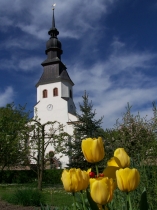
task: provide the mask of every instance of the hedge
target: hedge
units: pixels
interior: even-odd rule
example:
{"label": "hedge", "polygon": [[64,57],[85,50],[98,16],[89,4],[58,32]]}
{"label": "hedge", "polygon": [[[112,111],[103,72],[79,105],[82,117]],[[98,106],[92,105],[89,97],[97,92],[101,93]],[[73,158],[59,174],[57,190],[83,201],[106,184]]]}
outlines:
{"label": "hedge", "polygon": [[[6,170],[2,172],[0,172],[0,183],[4,183],[11,184],[16,183],[21,184],[28,183],[32,183],[37,181],[37,174],[32,170]],[[61,174],[63,170],[61,169],[48,169],[50,170],[45,170],[43,176],[43,183],[48,184],[61,184]]]}

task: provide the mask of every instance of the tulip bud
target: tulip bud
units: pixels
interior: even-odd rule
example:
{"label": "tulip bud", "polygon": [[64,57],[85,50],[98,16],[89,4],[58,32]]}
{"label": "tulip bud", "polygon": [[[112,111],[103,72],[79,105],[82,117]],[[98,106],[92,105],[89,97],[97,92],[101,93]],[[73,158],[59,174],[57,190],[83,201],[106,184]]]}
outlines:
{"label": "tulip bud", "polygon": [[69,170],[65,169],[64,170],[62,174],[61,180],[62,180],[64,188],[67,192],[77,192],[83,190],[84,190],[88,187],[89,181],[89,176],[87,172],[85,171],[80,170],[82,169],[77,169],[73,168]]}
{"label": "tulip bud", "polygon": [[108,178],[109,177],[98,177],[100,178],[90,179],[90,190],[92,199],[98,204],[103,205],[104,205],[112,200],[114,189],[114,185],[113,180]]}
{"label": "tulip bud", "polygon": [[110,166],[121,168],[129,167],[130,165],[130,158],[124,149],[125,148],[120,148],[116,149],[114,153],[114,157],[113,157],[108,161],[107,165]]}
{"label": "tulip bud", "polygon": [[104,158],[104,154],[105,155],[103,142],[101,137],[97,138],[99,139],[92,138],[94,139],[90,138],[89,138],[82,140],[82,151],[86,160],[91,163],[95,163],[100,161]]}
{"label": "tulip bud", "polygon": [[118,188],[122,191],[130,192],[131,191],[135,190],[139,184],[140,180],[140,176],[138,170],[136,169],[124,168],[126,169],[120,169],[116,171],[116,175]]}

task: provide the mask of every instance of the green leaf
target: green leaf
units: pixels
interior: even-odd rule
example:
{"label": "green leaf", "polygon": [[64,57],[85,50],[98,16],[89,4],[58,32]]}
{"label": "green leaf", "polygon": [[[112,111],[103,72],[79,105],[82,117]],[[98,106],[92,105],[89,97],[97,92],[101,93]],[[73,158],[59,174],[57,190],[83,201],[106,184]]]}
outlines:
{"label": "green leaf", "polygon": [[147,196],[146,189],[145,187],[141,195],[140,206],[140,210],[148,210],[149,205],[148,207]]}
{"label": "green leaf", "polygon": [[97,205],[93,200],[91,197],[91,196],[88,190],[86,190],[87,198],[89,203],[92,210],[99,210],[99,209]]}

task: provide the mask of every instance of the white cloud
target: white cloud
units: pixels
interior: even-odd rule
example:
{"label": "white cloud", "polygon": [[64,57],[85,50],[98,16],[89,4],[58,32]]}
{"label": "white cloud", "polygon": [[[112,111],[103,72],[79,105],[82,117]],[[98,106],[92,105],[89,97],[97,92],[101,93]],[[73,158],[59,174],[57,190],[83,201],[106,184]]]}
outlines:
{"label": "white cloud", "polygon": [[[105,61],[99,61],[92,66],[88,68],[79,63],[71,68],[73,72],[72,78],[76,85],[73,91],[82,95],[85,89],[89,95],[89,99],[93,101],[94,107],[96,110],[98,118],[104,115],[103,126],[108,128],[113,126],[116,122],[116,119],[120,118],[125,111],[125,107],[128,102],[133,106],[133,112],[138,112],[142,109],[142,115],[148,111],[148,115],[152,116],[151,115],[152,102],[157,101],[157,97],[156,92],[157,91],[156,84],[153,77],[149,74],[150,70],[154,67],[154,62],[157,57],[157,55],[152,53],[144,52],[143,53],[130,51],[126,52],[125,44],[117,43],[113,43],[121,49],[118,55],[116,57],[114,49],[112,53],[108,57]],[[77,107],[79,102],[83,101],[79,95],[75,100]],[[117,79],[112,79],[112,77],[117,77]]]}
{"label": "white cloud", "polygon": [[[74,38],[80,36],[88,30],[95,27],[94,23],[103,15],[108,13],[112,7],[114,7],[117,0],[102,0],[96,1],[98,0],[89,1],[91,0],[83,1],[76,1],[70,0],[64,1],[58,0],[55,12],[56,22],[57,28],[61,28],[63,31],[60,35],[64,37],[68,36]],[[31,0],[25,2],[17,0],[13,2],[10,0],[1,0],[0,7],[0,13],[2,18],[6,21],[7,25],[13,25],[20,28],[23,31],[33,35],[41,39],[45,39],[46,35],[45,30],[47,31],[47,27],[51,26],[51,21],[47,21],[52,19],[52,11],[51,9],[52,1],[49,0],[45,2],[41,0],[36,0],[32,2]]]}
{"label": "white cloud", "polygon": [[14,92],[13,88],[9,86],[10,87],[8,87],[3,91],[5,92],[0,91],[0,107],[4,106],[8,103],[9,103],[13,102]]}
{"label": "white cloud", "polygon": [[[147,81],[151,82],[150,81],[149,77],[142,73],[141,69],[149,69],[154,66],[154,60],[157,56],[156,54],[146,53],[145,54],[135,53],[132,52],[125,55],[120,55],[116,57],[116,56],[112,54],[106,61],[99,61],[92,66],[93,67],[86,68],[80,64],[79,63],[73,66],[71,66],[72,72],[73,70],[72,78],[78,86],[78,90],[81,91],[84,89],[86,89],[98,91],[104,91],[108,89],[108,88],[112,88],[113,83],[111,77],[115,75],[119,75],[122,71],[122,77],[118,79],[117,84],[115,85],[119,85],[123,84],[123,79],[125,79],[126,83],[125,85],[129,84],[127,85],[134,87],[135,82],[139,84]],[[129,78],[125,78],[129,75]]]}
{"label": "white cloud", "polygon": [[19,39],[17,36],[16,38],[10,37],[8,42],[8,40],[4,42],[4,40],[1,44],[1,48],[4,49],[9,50],[11,47],[13,51],[14,50],[20,49],[25,50],[30,50],[37,49],[39,45],[39,42],[38,42],[32,38],[30,42],[30,37],[25,36],[24,35],[22,39]]}
{"label": "white cloud", "polygon": [[123,89],[113,90],[109,92],[107,91],[100,96],[95,95],[91,98],[93,98],[94,109],[95,108],[97,113],[97,117],[99,118],[104,115],[103,123],[104,124],[102,124],[104,128],[113,128],[114,124],[115,124],[117,119],[121,119],[122,118],[122,114],[125,113],[127,104],[128,102],[132,107],[132,112],[135,116],[139,111],[141,117],[145,117],[147,114],[149,119],[153,116],[152,107],[152,103],[154,100],[157,101],[156,90],[156,88],[149,89]]}
{"label": "white cloud", "polygon": [[35,67],[39,67],[41,62],[43,61],[43,59],[39,57],[29,57],[31,58],[27,58],[20,60],[20,61],[18,65],[19,69],[23,70],[24,71],[31,71],[35,70]]}
{"label": "white cloud", "polygon": [[43,60],[44,59],[39,57],[33,56],[25,58],[23,58],[21,57],[19,61],[18,56],[12,56],[12,58],[10,59],[1,59],[0,62],[2,63],[0,67],[1,70],[13,70],[11,69],[18,71],[35,71],[37,67],[40,68],[40,64],[41,64]]}
{"label": "white cloud", "polygon": [[4,27],[11,26],[13,23],[13,21],[9,18],[5,16],[3,16],[4,17],[1,17],[0,25],[1,27],[1,31],[3,26]]}

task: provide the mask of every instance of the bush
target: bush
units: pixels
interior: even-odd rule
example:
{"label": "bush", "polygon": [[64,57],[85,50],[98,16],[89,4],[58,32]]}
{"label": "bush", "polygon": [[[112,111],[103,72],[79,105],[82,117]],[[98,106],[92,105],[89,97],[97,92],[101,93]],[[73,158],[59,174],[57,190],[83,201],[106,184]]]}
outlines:
{"label": "bush", "polygon": [[[2,172],[0,172],[0,183],[5,183],[10,184],[15,183],[20,184],[29,183],[33,183],[36,179],[37,181],[37,174],[32,170],[6,170]],[[48,169],[50,170],[45,170],[44,173],[43,178],[43,182],[46,184],[61,184],[61,180],[60,179],[62,171],[62,169]]]}
{"label": "bush", "polygon": [[7,170],[0,172],[1,181],[0,182],[3,183],[9,183],[7,184],[16,183],[21,184],[26,183],[30,183],[34,181],[36,177],[37,176],[35,172],[31,170]]}
{"label": "bush", "polygon": [[8,196],[7,194],[7,196],[3,196],[2,199],[6,200],[7,202],[12,203],[16,205],[29,206],[40,206],[41,204],[45,205],[46,201],[44,194],[38,190],[29,188],[25,188],[21,189],[16,189],[13,193]]}
{"label": "bush", "polygon": [[61,179],[61,175],[63,170],[61,169],[48,169],[50,170],[45,170],[43,176],[43,182],[46,184],[53,184],[51,185],[58,184],[62,184]]}

